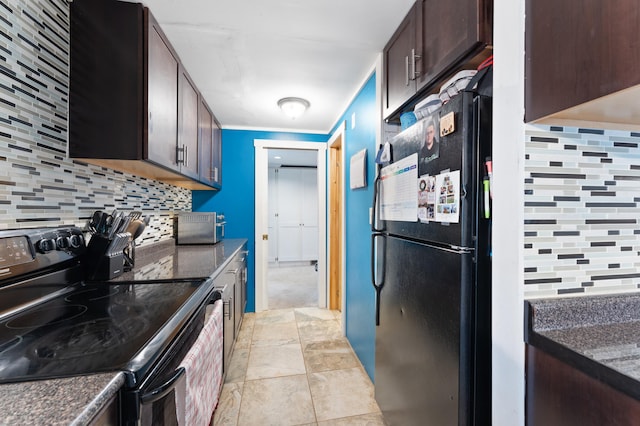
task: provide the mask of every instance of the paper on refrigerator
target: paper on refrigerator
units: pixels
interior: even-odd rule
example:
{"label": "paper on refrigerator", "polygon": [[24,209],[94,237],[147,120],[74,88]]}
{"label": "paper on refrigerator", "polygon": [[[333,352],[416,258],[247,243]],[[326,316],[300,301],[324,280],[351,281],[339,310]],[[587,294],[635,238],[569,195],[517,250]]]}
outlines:
{"label": "paper on refrigerator", "polygon": [[418,216],[418,201],[416,187],[416,183],[418,176],[417,164],[419,155],[415,153],[383,168],[380,173],[381,180],[380,197],[380,214],[382,220],[404,221],[415,222]]}
{"label": "paper on refrigerator", "polygon": [[437,175],[435,184],[437,196],[435,214],[435,220],[439,222],[459,223],[460,197],[460,171],[458,170]]}

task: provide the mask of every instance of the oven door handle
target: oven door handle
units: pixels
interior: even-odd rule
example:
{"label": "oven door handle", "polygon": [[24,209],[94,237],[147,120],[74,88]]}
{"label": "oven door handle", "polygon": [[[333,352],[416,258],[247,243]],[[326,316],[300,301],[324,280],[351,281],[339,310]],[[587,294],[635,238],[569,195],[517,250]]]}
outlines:
{"label": "oven door handle", "polygon": [[141,397],[141,401],[143,404],[152,403],[162,398],[168,394],[172,390],[179,379],[184,375],[186,371],[184,367],[179,367],[181,368],[176,369],[174,373],[166,382],[154,389],[148,392],[144,393]]}

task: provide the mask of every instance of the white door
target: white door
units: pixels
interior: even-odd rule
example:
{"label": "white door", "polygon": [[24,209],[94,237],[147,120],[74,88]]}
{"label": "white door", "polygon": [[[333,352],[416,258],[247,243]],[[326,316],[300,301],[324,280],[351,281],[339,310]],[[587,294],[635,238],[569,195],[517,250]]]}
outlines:
{"label": "white door", "polygon": [[278,261],[295,261],[302,260],[300,256],[301,254],[301,201],[302,185],[300,179],[300,169],[294,168],[280,168],[277,173],[278,199],[278,236]]}
{"label": "white door", "polygon": [[268,253],[268,262],[277,262],[278,246],[278,237],[277,228],[278,224],[277,209],[278,202],[277,195],[277,168],[269,168],[268,173]]}
{"label": "white door", "polygon": [[278,252],[277,257],[278,261],[309,261],[318,259],[318,203],[317,168],[279,168],[276,174],[278,204],[277,209],[278,224],[277,228],[278,238]]}
{"label": "white door", "polygon": [[300,182],[302,183],[301,206],[301,238],[302,242],[301,247],[301,260],[309,261],[318,259],[318,198],[317,169],[300,169]]}

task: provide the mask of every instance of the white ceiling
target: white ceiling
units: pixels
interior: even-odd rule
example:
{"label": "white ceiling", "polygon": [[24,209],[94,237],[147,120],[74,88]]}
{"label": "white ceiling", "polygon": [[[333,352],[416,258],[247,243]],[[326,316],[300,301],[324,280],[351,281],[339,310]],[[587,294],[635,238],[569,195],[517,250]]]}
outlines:
{"label": "white ceiling", "polygon": [[[377,57],[415,0],[146,0],[142,1],[157,19],[188,71],[224,128],[272,129],[328,133],[373,69]],[[296,121],[286,117],[275,105],[281,97],[304,97],[311,103],[310,109]]]}

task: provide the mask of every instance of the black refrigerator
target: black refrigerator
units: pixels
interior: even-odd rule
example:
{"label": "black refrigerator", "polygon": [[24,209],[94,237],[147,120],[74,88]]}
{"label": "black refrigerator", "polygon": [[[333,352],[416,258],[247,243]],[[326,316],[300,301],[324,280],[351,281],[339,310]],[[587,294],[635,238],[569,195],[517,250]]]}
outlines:
{"label": "black refrigerator", "polygon": [[375,185],[374,208],[375,213],[372,228],[372,278],[376,295],[375,396],[388,426],[434,425],[491,425],[491,186],[491,98],[464,91],[433,112],[393,138],[378,156],[380,166]]}

